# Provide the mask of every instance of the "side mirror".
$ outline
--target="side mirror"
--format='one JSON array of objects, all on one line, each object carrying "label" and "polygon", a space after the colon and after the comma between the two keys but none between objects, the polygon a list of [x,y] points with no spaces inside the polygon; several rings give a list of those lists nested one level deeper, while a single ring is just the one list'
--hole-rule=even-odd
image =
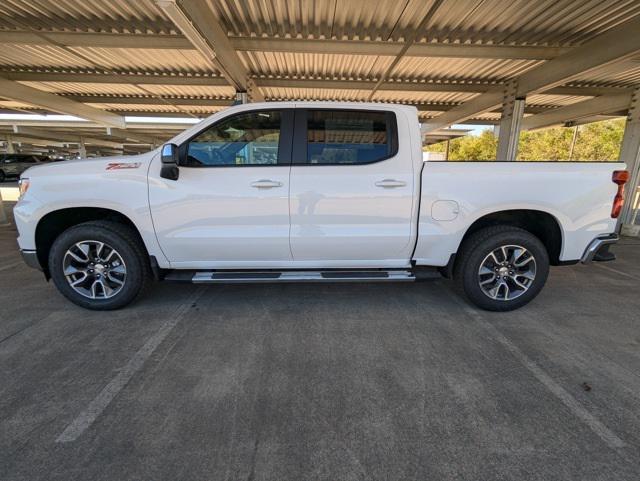
[{"label": "side mirror", "polygon": [[163,178],[176,181],[179,177],[178,160],[178,147],[174,144],[166,144],[162,146],[161,153],[161,163],[162,163],[160,175]]}]

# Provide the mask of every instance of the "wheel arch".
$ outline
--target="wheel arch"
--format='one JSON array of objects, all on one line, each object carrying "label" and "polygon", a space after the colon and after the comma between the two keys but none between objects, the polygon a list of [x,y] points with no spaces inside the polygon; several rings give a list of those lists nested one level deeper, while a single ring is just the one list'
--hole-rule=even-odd
[{"label": "wheel arch", "polygon": [[148,255],[147,247],[139,230],[133,221],[127,216],[121,212],[112,209],[97,207],[72,207],[59,209],[49,212],[38,221],[35,232],[35,241],[37,257],[45,275],[49,280],[50,276],[48,262],[49,254],[52,244],[59,235],[67,229],[74,226],[85,222],[101,220],[115,222],[129,227],[135,234]]},{"label": "wheel arch", "polygon": [[498,225],[503,225],[517,227],[523,229],[536,236],[544,244],[548,254],[551,265],[559,265],[563,242],[563,237],[561,225],[557,218],[548,212],[534,209],[510,209],[492,212],[478,218],[470,225],[461,239],[460,246],[473,234],[483,228]]}]

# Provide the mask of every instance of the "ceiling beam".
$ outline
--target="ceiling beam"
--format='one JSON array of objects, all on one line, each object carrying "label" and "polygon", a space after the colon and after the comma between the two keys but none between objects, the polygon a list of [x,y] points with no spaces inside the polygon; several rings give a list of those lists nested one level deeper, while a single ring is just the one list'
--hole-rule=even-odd
[{"label": "ceiling beam", "polygon": [[628,109],[631,99],[631,95],[625,94],[620,95],[602,96],[580,102],[524,118],[522,122],[522,129],[529,130],[544,128],[563,124],[568,121],[574,121],[581,118],[594,116]]},{"label": "ceiling beam", "polygon": [[[105,126],[101,124],[91,122],[77,121],[43,120],[34,120],[26,119],[14,120],[0,119],[0,126],[10,126],[11,128],[16,124],[23,126],[28,126],[42,128],[58,128],[81,129],[98,129],[97,134],[104,131]],[[129,122],[126,127],[126,131],[133,130],[170,131],[182,131],[194,124],[188,123],[155,123],[151,122],[147,123]]]},{"label": "ceiling beam", "polygon": [[501,105],[504,96],[503,92],[487,92],[476,97],[469,101],[459,105],[440,115],[429,120],[423,124],[423,132],[435,131],[446,127],[453,124],[459,123],[472,117],[495,109]]},{"label": "ceiling beam", "polygon": [[[53,32],[22,30],[0,30],[0,44],[45,45],[55,44],[73,48],[81,47],[102,48],[152,49],[167,49],[194,50],[193,44],[183,35],[92,32]],[[358,55],[395,56],[399,54],[405,44],[396,41],[353,40],[253,37],[228,37],[233,49],[238,51]],[[411,44],[405,56],[414,57],[483,58],[535,60],[549,60],[569,51],[571,47],[534,46],[526,45],[492,45],[473,43],[421,43]]]},{"label": "ceiling beam", "polygon": [[211,76],[175,75],[168,75],[159,73],[121,74],[108,74],[97,72],[34,72],[0,71],[0,75],[9,80],[18,81],[41,82],[98,83],[123,84],[175,85],[214,86],[228,87],[229,83],[222,77]]},{"label": "ceiling beam", "polygon": [[56,132],[18,125],[15,125],[13,129],[14,133],[22,136],[64,143],[72,143],[76,144],[84,141],[85,143],[117,148],[121,148],[123,142],[119,142],[84,136],[86,135]]},{"label": "ceiling beam", "polygon": [[640,16],[610,30],[577,48],[561,56],[547,62],[519,76],[517,96],[521,96],[534,92],[555,87],[569,82],[580,76],[595,70],[626,59],[640,52]]},{"label": "ceiling beam", "polygon": [[232,105],[233,99],[220,99],[201,97],[190,97],[186,98],[174,97],[147,97],[100,95],[80,95],[74,94],[72,95],[63,95],[63,97],[78,102],[96,104],[113,104],[148,105],[155,105],[164,104],[160,100],[168,101],[176,105],[218,107],[227,107]]},{"label": "ceiling beam", "polygon": [[[249,37],[230,37],[231,43],[237,51],[297,53],[386,56],[398,56],[405,45],[405,42],[318,39]],[[405,56],[412,57],[484,58],[539,60],[547,60],[567,52],[572,48],[560,47],[531,46],[493,45],[454,43],[414,43],[408,47]]]},{"label": "ceiling beam", "polygon": [[[125,140],[123,141],[131,140],[145,144],[152,145],[156,144],[160,142],[156,137],[143,134],[130,130],[122,129],[111,128],[107,128],[105,134],[116,139]],[[121,143],[127,143],[126,141]]]},{"label": "ceiling beam", "polygon": [[81,47],[100,48],[117,48],[166,49],[182,49],[193,50],[193,45],[183,35],[151,34],[115,33],[97,32],[54,32],[23,30],[2,30],[0,34],[0,43],[9,44],[36,45],[46,45],[55,44],[73,48]]},{"label": "ceiling beam", "polygon": [[72,115],[97,122],[104,125],[121,128],[125,128],[125,121],[122,116],[91,107],[57,95],[46,92],[0,77],[0,90],[2,97],[58,112]]},{"label": "ceiling beam", "polygon": [[[222,77],[169,75],[158,73],[122,74],[115,75],[91,72],[81,73],[55,72],[24,72],[0,71],[0,75],[9,80],[25,82],[103,83],[118,84],[162,85],[209,86],[229,87],[229,83]],[[490,84],[421,80],[423,81],[387,81],[379,87],[378,91],[437,92],[458,92],[481,93],[494,90],[502,90],[503,86],[499,84]],[[257,78],[253,80],[260,87],[352,90],[369,90],[377,83],[372,80],[301,79],[269,78]],[[596,86],[561,86],[546,90],[542,93],[553,95],[587,96],[610,95],[620,93],[631,93],[632,89],[624,87]]]},{"label": "ceiling beam", "polygon": [[[573,80],[584,73],[606,65],[626,59],[640,51],[640,37],[637,33],[640,29],[640,16],[608,31],[603,34],[573,50],[528,71],[518,77],[517,97],[523,97],[532,92],[538,92],[553,88]],[[459,122],[481,113],[494,109],[502,103],[503,95],[495,92],[487,92],[446,113],[427,122],[427,129],[434,130]]]},{"label": "ceiling beam", "polygon": [[161,8],[199,52],[210,62],[215,69],[219,70],[231,85],[239,92],[246,92],[251,100],[258,101],[264,100],[261,93],[254,83],[220,23],[207,3],[197,0],[156,0],[156,4]]}]

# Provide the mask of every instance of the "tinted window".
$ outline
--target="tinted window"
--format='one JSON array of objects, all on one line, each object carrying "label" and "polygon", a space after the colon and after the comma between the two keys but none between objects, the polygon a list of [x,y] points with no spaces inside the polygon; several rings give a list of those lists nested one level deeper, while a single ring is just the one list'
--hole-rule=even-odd
[{"label": "tinted window", "polygon": [[371,112],[340,110],[309,110],[307,119],[307,162],[311,164],[361,164],[375,162],[393,156],[392,125],[393,114],[385,112]]},{"label": "tinted window", "polygon": [[224,120],[212,126],[190,141],[188,145],[185,165],[196,166],[270,165],[278,164],[278,149],[280,137],[281,121],[281,113],[277,111],[259,111],[239,114]]}]

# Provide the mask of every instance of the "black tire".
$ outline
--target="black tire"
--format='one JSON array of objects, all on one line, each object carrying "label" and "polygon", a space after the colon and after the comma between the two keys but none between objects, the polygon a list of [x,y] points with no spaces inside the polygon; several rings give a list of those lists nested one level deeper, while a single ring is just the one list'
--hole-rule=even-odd
[{"label": "black tire", "polygon": [[[92,310],[113,310],[121,308],[135,301],[147,288],[151,284],[152,274],[147,253],[138,235],[127,226],[115,222],[105,221],[92,221],[77,225],[66,230],[55,239],[49,254],[49,270],[54,283],[58,290],[72,302],[82,307]],[[109,298],[98,298],[94,299],[86,297],[74,290],[68,282],[63,269],[65,255],[68,249],[76,243],[90,240],[104,243],[116,250],[126,265],[126,276],[124,284],[116,294]]]},{"label": "black tire", "polygon": [[4,182],[6,179],[6,175],[4,171],[2,170],[0,170],[0,183]]},{"label": "black tire", "polygon": [[[549,270],[549,259],[547,251],[543,243],[535,236],[526,230],[509,226],[492,226],[477,231],[464,241],[458,253],[454,269],[454,280],[459,288],[473,304],[483,309],[491,311],[509,311],[517,309],[525,305],[537,296],[545,284]],[[526,290],[513,299],[492,299],[483,289],[480,284],[479,270],[485,258],[497,249],[509,245],[523,246],[535,260],[535,277]]]}]

